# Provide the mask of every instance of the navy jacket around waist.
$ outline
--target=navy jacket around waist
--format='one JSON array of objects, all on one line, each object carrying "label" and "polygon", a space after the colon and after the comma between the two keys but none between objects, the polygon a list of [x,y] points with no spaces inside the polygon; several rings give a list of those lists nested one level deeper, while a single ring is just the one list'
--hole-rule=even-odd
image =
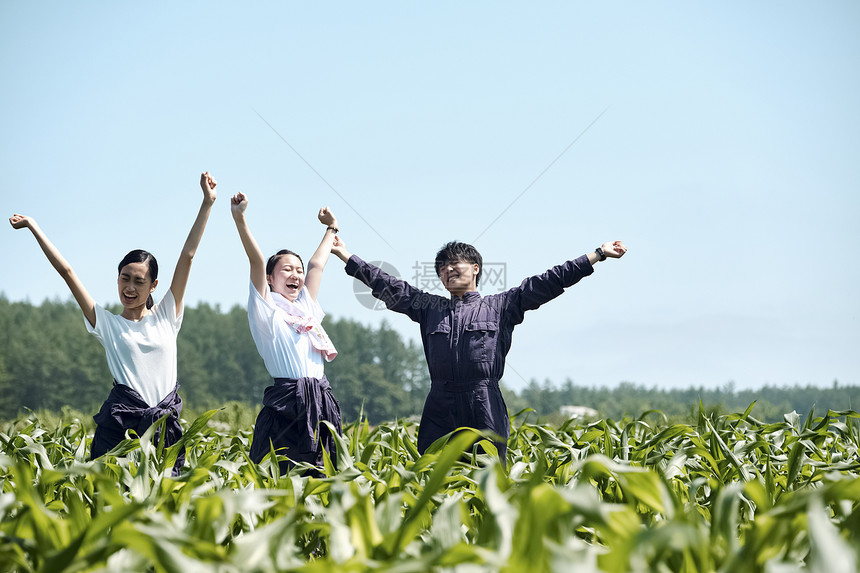
[{"label": "navy jacket around waist", "polygon": [[521,284],[502,293],[482,296],[477,292],[466,293],[462,299],[453,296],[449,298],[425,292],[391,275],[353,255],[346,264],[345,271],[371,288],[373,296],[385,303],[388,309],[405,314],[420,325],[421,335],[432,383],[436,384],[445,383],[459,383],[483,380],[499,381],[504,373],[505,358],[510,348],[513,328],[522,322],[526,311],[535,309],[563,293],[565,288],[576,284],[580,279],[593,273],[593,268],[585,255],[556,266],[539,275],[525,279]]},{"label": "navy jacket around waist", "polygon": [[[178,393],[179,384],[155,406],[150,407],[134,389],[114,381],[113,388],[99,411],[93,418],[97,425],[122,432],[132,429],[140,436],[155,422],[163,416],[169,414],[165,424],[165,444],[169,446],[178,441],[182,434],[182,430],[178,420],[182,407],[182,401]],[[99,444],[93,443],[93,453],[98,451],[100,455],[115,446],[115,442],[105,449]]]},{"label": "navy jacket around waist", "polygon": [[[319,444],[318,436],[327,435],[323,428],[318,429],[321,421],[332,422],[340,434],[341,426],[341,415],[339,405],[333,395],[330,383],[324,375],[320,378],[303,377],[298,379],[274,378],[274,384],[264,390],[263,406],[270,408],[290,423],[289,427],[301,452],[315,452]],[[333,442],[324,444],[330,452],[334,452]],[[268,448],[262,454],[268,453]],[[291,427],[294,422],[295,427]]]}]

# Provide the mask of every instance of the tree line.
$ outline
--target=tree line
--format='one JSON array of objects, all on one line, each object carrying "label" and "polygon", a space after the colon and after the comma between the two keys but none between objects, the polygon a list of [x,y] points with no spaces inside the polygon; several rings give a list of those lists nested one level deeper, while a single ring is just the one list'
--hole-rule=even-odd
[{"label": "tree line", "polygon": [[[27,302],[12,302],[0,294],[0,419],[12,419],[27,409],[59,410],[66,406],[94,414],[110,390],[112,381],[100,343],[85,331],[83,315],[74,301],[47,300],[38,305]],[[742,411],[753,401],[758,401],[752,415],[766,421],[780,420],[786,412],[808,413],[814,405],[816,412],[857,408],[860,403],[860,387],[835,384],[831,387],[800,386],[784,387],[768,386],[755,390],[736,390],[731,383],[717,389],[691,387],[686,389],[652,388],[625,382],[613,388],[581,386],[568,379],[560,384],[532,381],[518,393],[503,387],[504,396],[511,414],[531,407],[531,416],[559,422],[559,405],[584,405],[597,411],[599,416],[620,419],[625,415],[636,416],[648,410],[660,410],[672,419],[683,419],[698,411],[700,399],[706,409],[720,413]],[[376,328],[351,320],[326,317],[325,326],[340,354],[325,367],[332,384],[346,423],[365,415],[371,423],[420,415],[430,382],[422,347],[412,341],[406,341],[385,323]],[[178,339],[180,393],[187,406],[199,411],[235,401],[257,406],[270,379],[252,339],[245,309],[237,305],[227,311],[202,303],[195,307],[187,307]],[[110,311],[122,311],[118,305]]]}]

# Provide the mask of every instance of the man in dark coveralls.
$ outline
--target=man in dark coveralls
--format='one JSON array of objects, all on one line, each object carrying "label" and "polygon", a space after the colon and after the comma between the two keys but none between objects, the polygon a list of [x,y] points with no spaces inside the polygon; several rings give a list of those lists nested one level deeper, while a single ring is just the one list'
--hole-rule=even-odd
[{"label": "man in dark coveralls", "polygon": [[498,449],[500,460],[505,466],[507,440],[510,434],[509,416],[498,383],[504,372],[505,358],[510,348],[513,328],[522,322],[525,311],[535,309],[563,293],[565,288],[576,284],[580,279],[593,273],[593,265],[608,258],[620,258],[628,250],[621,241],[607,242],[593,252],[556,266],[542,274],[525,279],[520,285],[498,294],[481,296],[477,291],[482,268],[482,257],[473,246],[459,242],[448,243],[436,255],[435,270],[451,297],[447,298],[422,291],[351,254],[342,239],[337,237],[331,251],[346,263],[345,272],[371,288],[373,296],[385,303],[388,309],[405,314],[420,325],[422,341],[431,379],[431,389],[426,399],[418,434],[418,450],[422,453],[437,439],[462,426],[492,431],[502,439],[493,442]]}]

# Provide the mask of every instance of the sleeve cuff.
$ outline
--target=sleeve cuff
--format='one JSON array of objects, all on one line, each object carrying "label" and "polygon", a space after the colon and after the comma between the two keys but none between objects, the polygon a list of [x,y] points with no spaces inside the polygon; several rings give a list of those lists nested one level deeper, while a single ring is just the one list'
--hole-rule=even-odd
[{"label": "sleeve cuff", "polygon": [[358,255],[351,255],[344,268],[345,272],[350,276],[354,276],[359,269],[365,262],[357,256]]},{"label": "sleeve cuff", "polygon": [[594,272],[594,267],[590,261],[587,254],[584,254],[574,260],[574,263],[580,266],[580,263],[585,272],[586,277]]}]

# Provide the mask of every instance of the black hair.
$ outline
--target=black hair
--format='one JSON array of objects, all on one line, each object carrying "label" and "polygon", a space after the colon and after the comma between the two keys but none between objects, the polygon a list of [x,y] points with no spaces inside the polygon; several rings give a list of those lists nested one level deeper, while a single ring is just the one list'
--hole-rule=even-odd
[{"label": "black hair", "polygon": [[300,256],[296,253],[290,250],[286,249],[280,250],[269,258],[266,265],[266,274],[267,276],[272,274],[275,266],[281,256],[287,255],[291,255],[295,256],[299,260],[302,265],[302,269],[304,270],[304,265],[302,260]]},{"label": "black hair", "polygon": [[437,252],[435,259],[435,270],[438,276],[440,276],[440,269],[449,261],[457,261],[462,260],[472,264],[478,264],[479,268],[476,278],[476,287],[479,283],[483,268],[482,257],[476,248],[472,245],[457,241],[450,241]]},{"label": "black hair", "polygon": [[[147,263],[151,281],[156,282],[158,275],[158,264],[156,258],[149,252],[141,249],[137,249],[129,252],[120,262],[118,266],[118,272],[119,274],[126,265],[136,263]],[[147,299],[145,308],[150,309],[154,306],[154,302],[150,293]]]}]

